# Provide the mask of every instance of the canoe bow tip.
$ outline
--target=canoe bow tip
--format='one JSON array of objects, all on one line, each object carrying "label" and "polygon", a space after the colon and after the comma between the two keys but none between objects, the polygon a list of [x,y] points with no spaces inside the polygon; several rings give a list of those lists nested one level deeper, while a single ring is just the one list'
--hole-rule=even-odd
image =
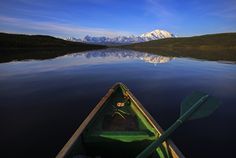
[{"label": "canoe bow tip", "polygon": [[124,84],[121,82],[116,82],[116,85],[120,85],[120,86]]}]

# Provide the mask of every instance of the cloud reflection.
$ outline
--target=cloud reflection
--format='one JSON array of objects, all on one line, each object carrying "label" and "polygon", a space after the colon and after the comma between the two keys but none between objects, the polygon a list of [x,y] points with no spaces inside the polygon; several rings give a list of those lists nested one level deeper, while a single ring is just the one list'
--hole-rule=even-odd
[{"label": "cloud reflection", "polygon": [[114,64],[122,64],[126,63],[133,64],[138,61],[154,64],[155,65],[171,61],[174,57],[165,57],[157,55],[135,51],[130,50],[114,49],[103,49],[105,50],[87,51],[82,53],[78,53],[70,54],[58,57],[52,59],[40,60],[13,61],[13,62],[4,63],[0,64],[0,77],[16,75],[23,74],[34,73],[54,71],[60,71],[64,69],[67,69],[75,67],[82,68],[82,66],[90,66]]}]

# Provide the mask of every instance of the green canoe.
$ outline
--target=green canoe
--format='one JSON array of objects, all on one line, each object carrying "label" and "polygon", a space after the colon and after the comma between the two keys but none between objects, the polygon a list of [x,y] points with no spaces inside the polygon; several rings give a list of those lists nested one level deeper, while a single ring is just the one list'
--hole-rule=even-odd
[{"label": "green canoe", "polygon": [[[136,157],[141,152],[152,142],[157,139],[164,132],[161,128],[144,108],[141,104],[127,88],[123,83],[116,83],[101,100],[87,117],[69,140],[58,154],[56,157],[59,158],[69,157],[73,158],[104,157],[111,158],[115,157],[128,158]],[[167,140],[159,147],[154,151],[151,157],[156,158],[182,158],[184,157],[171,140]]]}]

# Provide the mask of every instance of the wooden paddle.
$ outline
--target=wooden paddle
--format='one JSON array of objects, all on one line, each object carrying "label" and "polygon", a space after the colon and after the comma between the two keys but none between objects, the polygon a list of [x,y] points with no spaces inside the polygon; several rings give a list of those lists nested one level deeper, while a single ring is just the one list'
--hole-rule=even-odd
[{"label": "wooden paddle", "polygon": [[139,154],[136,158],[145,158],[149,156],[153,153],[154,150],[158,147],[180,126],[186,121],[189,120],[197,119],[201,118],[206,117],[213,113],[218,107],[220,105],[218,100],[215,98],[205,93],[199,92],[193,92],[192,94],[188,96],[182,101],[181,105],[181,109],[180,116],[173,125],[170,126],[157,140],[152,143]]}]

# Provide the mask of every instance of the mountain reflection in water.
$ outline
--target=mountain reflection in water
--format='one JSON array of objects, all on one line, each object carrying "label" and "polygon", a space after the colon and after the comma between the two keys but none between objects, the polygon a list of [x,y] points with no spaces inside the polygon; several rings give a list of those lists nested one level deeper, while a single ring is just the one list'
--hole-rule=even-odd
[{"label": "mountain reflection in water", "polygon": [[147,53],[140,52],[136,51],[127,50],[117,49],[105,49],[103,50],[95,51],[91,51],[84,53],[79,53],[72,55],[75,56],[82,56],[88,58],[88,59],[93,58],[99,58],[97,57],[106,58],[110,58],[127,59],[138,59],[148,63],[155,64],[155,65],[161,63],[165,63],[170,61],[175,57],[166,57],[158,55]]},{"label": "mountain reflection in water", "polygon": [[6,63],[0,64],[0,71],[3,73],[0,73],[0,77],[9,77],[12,75],[21,74],[25,74],[39,72],[47,72],[59,70],[68,68],[85,66],[89,66],[115,64],[122,64],[126,63],[135,62],[135,65],[140,65],[136,62],[140,62],[150,63],[156,65],[160,63],[165,63],[171,61],[174,57],[167,57],[146,53],[136,51],[119,49],[102,49],[104,50],[89,51],[71,54],[69,54],[51,59],[41,60],[32,60],[14,61]]}]

